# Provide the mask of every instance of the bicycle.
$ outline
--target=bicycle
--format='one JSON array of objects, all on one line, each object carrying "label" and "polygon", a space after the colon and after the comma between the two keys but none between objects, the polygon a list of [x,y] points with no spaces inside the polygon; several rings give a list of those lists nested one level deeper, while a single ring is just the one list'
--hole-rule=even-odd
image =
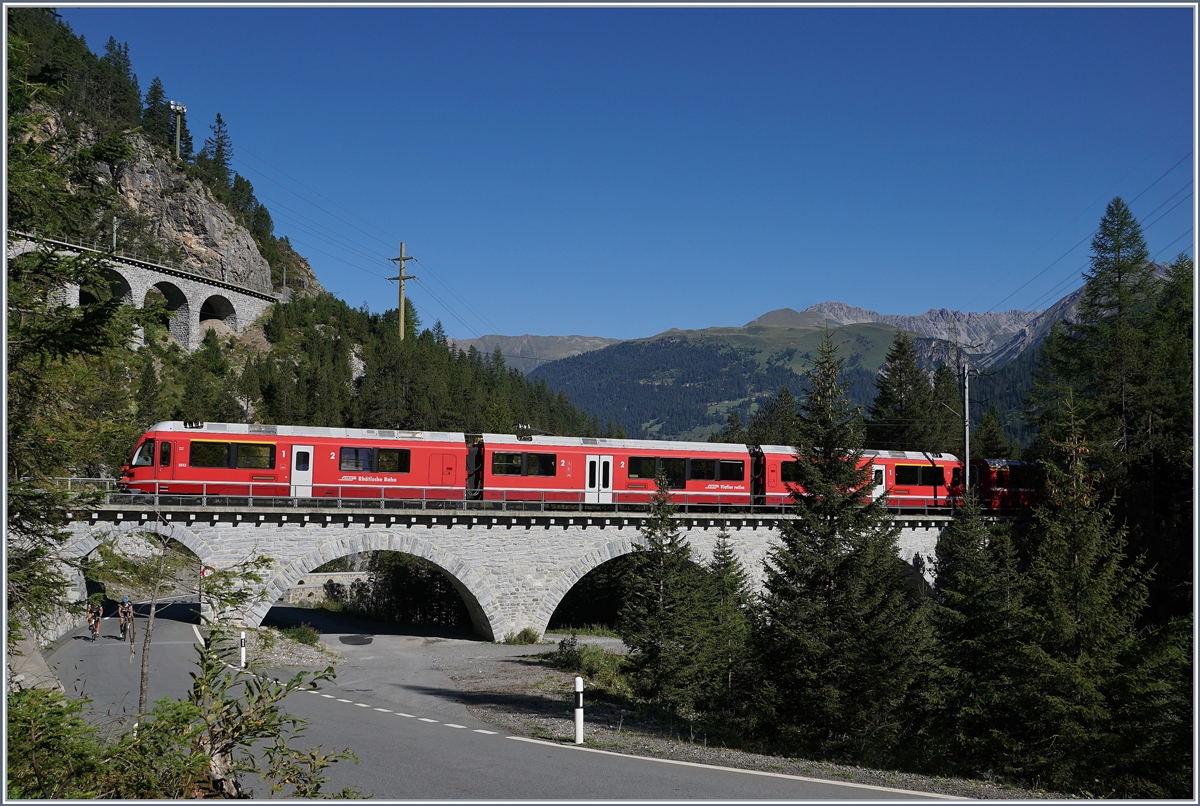
[{"label": "bicycle", "polygon": [[94,642],[98,639],[100,632],[100,623],[101,619],[99,615],[89,616],[89,624],[91,636],[91,640]]}]

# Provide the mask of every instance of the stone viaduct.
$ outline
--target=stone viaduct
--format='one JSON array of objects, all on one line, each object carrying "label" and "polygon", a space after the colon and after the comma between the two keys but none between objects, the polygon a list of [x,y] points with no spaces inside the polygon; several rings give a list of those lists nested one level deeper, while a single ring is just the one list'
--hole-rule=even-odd
[{"label": "stone viaduct", "polygon": [[[645,515],[611,512],[521,513],[478,510],[385,510],[326,508],[267,508],[160,507],[156,510],[108,506],[74,513],[65,554],[78,557],[90,553],[101,541],[124,532],[151,531],[174,539],[196,554],[201,564],[223,569],[260,554],[276,561],[254,603],[234,618],[247,627],[258,626],[274,603],[318,567],[341,556],[376,550],[397,551],[420,557],[440,568],[461,595],[471,615],[474,630],[482,639],[497,640],[528,627],[542,635],[562,598],[587,573],[607,561],[633,551]],[[775,540],[779,515],[722,514],[709,516],[681,515],[677,517],[698,561],[708,560],[720,529],[726,529],[755,587],[761,589],[764,559]],[[930,583],[937,538],[948,517],[903,518],[899,556]]]},{"label": "stone viaduct", "polygon": [[[255,321],[278,297],[259,290],[127,256],[118,255],[108,260],[105,270],[113,296],[141,308],[150,290],[156,289],[165,296],[167,308],[172,314],[169,329],[176,341],[188,351],[195,350],[202,338],[202,322],[219,319],[232,330],[238,331]],[[56,253],[69,256],[84,254],[108,255],[102,250],[44,237],[42,242],[54,248]],[[38,241],[27,235],[10,233],[7,246],[7,259],[38,249]],[[63,295],[62,304],[79,306],[81,292],[78,286],[68,286]]]}]

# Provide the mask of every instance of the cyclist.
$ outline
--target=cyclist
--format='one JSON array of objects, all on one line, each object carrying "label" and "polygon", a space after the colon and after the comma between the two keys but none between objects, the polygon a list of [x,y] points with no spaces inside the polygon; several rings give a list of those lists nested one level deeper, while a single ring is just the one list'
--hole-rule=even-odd
[{"label": "cyclist", "polygon": [[119,620],[121,640],[125,640],[127,629],[132,625],[133,613],[133,606],[128,596],[123,596],[117,608],[117,613]]},{"label": "cyclist", "polygon": [[86,611],[87,621],[92,641],[94,641],[98,638],[100,630],[101,619],[103,611],[102,605],[97,601],[93,600],[88,603]]}]

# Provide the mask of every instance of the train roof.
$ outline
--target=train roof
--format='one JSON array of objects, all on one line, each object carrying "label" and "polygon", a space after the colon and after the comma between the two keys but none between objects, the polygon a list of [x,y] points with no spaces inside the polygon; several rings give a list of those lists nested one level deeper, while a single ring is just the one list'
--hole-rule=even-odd
[{"label": "train roof", "polygon": [[740,454],[745,456],[748,452],[746,445],[721,443],[618,439],[577,437],[533,436],[529,438],[521,438],[507,434],[483,434],[483,443],[520,446],[567,447],[593,447],[599,449],[618,450],[681,451]]},{"label": "train roof", "polygon": [[[948,453],[929,453],[914,451],[867,450],[862,453],[864,457],[927,461],[938,459],[953,462],[958,461],[957,457]],[[794,455],[796,449],[792,446],[763,445],[759,447],[764,454],[779,454]]]},{"label": "train roof", "polygon": [[411,441],[465,443],[465,435],[461,432],[416,431],[381,429],[361,429],[353,428],[206,422],[195,424],[178,421],[165,421],[157,424],[149,430],[211,435],[217,434],[271,436],[282,436],[308,438],[322,437],[348,439],[394,439]]},{"label": "train roof", "polygon": [[973,460],[973,463],[977,462],[986,463],[988,467],[993,469],[1030,466],[1037,464],[1032,462],[1025,462],[1016,460],[1000,459],[986,459]]}]

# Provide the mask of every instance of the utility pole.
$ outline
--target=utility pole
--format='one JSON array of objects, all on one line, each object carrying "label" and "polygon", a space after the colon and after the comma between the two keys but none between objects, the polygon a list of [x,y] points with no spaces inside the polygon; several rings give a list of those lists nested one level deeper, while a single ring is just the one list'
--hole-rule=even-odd
[{"label": "utility pole", "polygon": [[968,364],[963,363],[964,425],[964,498],[970,491],[970,426],[969,403],[969,371]]},{"label": "utility pole", "polygon": [[416,258],[405,255],[405,242],[400,242],[400,255],[396,258],[389,258],[390,261],[398,263],[399,269],[398,276],[386,279],[390,281],[399,281],[399,300],[398,317],[399,337],[402,342],[405,334],[405,281],[419,279],[415,276],[405,274],[405,262]]},{"label": "utility pole", "polygon": [[169,104],[170,110],[175,114],[176,126],[176,139],[175,149],[177,161],[180,159],[180,143],[181,141],[182,117],[186,112],[186,106],[170,100]]}]

